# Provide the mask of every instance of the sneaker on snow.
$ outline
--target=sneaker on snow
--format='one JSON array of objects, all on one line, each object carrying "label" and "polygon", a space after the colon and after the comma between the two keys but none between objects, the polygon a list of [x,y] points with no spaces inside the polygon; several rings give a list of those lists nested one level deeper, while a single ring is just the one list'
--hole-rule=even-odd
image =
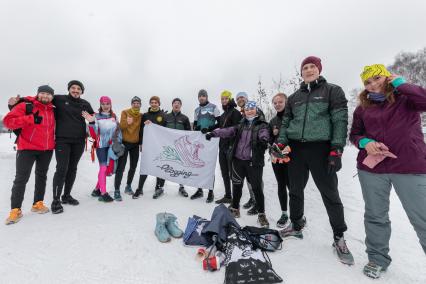
[{"label": "sneaker on snow", "polygon": [[154,191],[153,199],[156,199],[163,195],[164,191],[165,190],[161,187],[157,187],[159,188],[155,188],[155,193]]},{"label": "sneaker on snow", "polygon": [[41,214],[43,214],[49,212],[49,211],[48,207],[45,206],[43,202],[44,201],[39,201],[37,202],[32,206],[31,211],[34,212]]},{"label": "sneaker on snow", "polygon": [[53,200],[51,206],[51,212],[54,214],[58,214],[63,212],[64,211],[62,206],[60,200]]},{"label": "sneaker on snow", "polygon": [[167,230],[172,237],[177,238],[181,238],[183,235],[183,231],[178,227],[177,222],[177,217],[174,215],[170,213],[163,213],[165,214],[166,224],[165,222],[166,228]]},{"label": "sneaker on snow", "polygon": [[106,193],[101,195],[100,197],[99,195],[98,201],[104,202],[106,203],[113,202],[114,200],[107,192]]},{"label": "sneaker on snow", "polygon": [[129,195],[133,195],[134,193],[131,187],[131,185],[126,185],[124,192],[124,193]]},{"label": "sneaker on snow", "polygon": [[228,208],[235,219],[236,218],[240,218],[240,210],[238,209],[236,209],[230,206],[229,208],[228,206]]},{"label": "sneaker on snow", "polygon": [[258,216],[258,223],[259,223],[261,227],[265,228],[269,228],[269,223],[266,217],[265,213],[259,213]]},{"label": "sneaker on snow", "polygon": [[206,203],[210,203],[214,201],[214,195],[213,190],[209,190],[208,192],[208,196],[206,200]]},{"label": "sneaker on snow", "polygon": [[75,199],[70,195],[63,195],[62,198],[62,204],[67,204],[72,205],[74,206],[79,205],[79,201]]},{"label": "sneaker on snow", "polygon": [[197,199],[203,197],[203,190],[200,188],[198,188],[196,192],[189,198],[192,200]]},{"label": "sneaker on snow", "polygon": [[14,224],[18,222],[19,222],[23,215],[22,216],[22,212],[20,208],[15,208],[11,210],[8,218],[6,219],[5,224],[7,225]]},{"label": "sneaker on snow", "polygon": [[254,203],[253,207],[247,211],[247,215],[256,215],[260,212],[258,212],[256,204]]},{"label": "sneaker on snow", "polygon": [[346,244],[344,237],[341,237],[336,240],[334,240],[333,245],[333,246],[336,250],[338,257],[342,263],[349,265],[353,265],[354,264],[354,260],[353,256],[349,250]]},{"label": "sneaker on snow", "polygon": [[230,204],[232,202],[232,198],[225,196],[224,197],[215,201],[216,204]]},{"label": "sneaker on snow", "polygon": [[121,194],[119,190],[115,190],[114,193],[114,200],[118,201],[122,201],[122,199]]},{"label": "sneaker on snow", "polygon": [[137,189],[132,196],[132,199],[138,199],[142,194],[143,196],[143,191],[141,189]]},{"label": "sneaker on snow", "polygon": [[171,236],[166,227],[166,222],[165,213],[158,213],[156,216],[156,220],[155,235],[156,235],[158,240],[163,243],[168,242],[171,240]]},{"label": "sneaker on snow", "polygon": [[185,189],[184,186],[180,186],[179,189],[179,191],[178,191],[180,195],[184,197],[188,197],[188,194]]},{"label": "sneaker on snow", "polygon": [[254,199],[250,198],[242,207],[245,209],[247,209],[251,208],[254,204]]},{"label": "sneaker on snow", "polygon": [[286,225],[289,219],[287,213],[282,213],[281,217],[280,218],[277,222],[277,227],[280,228],[284,228]]},{"label": "sneaker on snow", "polygon": [[382,272],[386,271],[383,267],[373,262],[369,262],[364,266],[363,271],[364,275],[365,275],[371,278],[376,279],[380,278]]},{"label": "sneaker on snow", "polygon": [[95,188],[92,192],[91,195],[93,197],[99,197],[101,194],[100,189]]},{"label": "sneaker on snow", "polygon": [[292,237],[300,239],[303,239],[303,235],[302,230],[296,230],[294,229],[294,225],[295,224],[291,223],[286,228],[278,232],[282,238],[288,238]]}]

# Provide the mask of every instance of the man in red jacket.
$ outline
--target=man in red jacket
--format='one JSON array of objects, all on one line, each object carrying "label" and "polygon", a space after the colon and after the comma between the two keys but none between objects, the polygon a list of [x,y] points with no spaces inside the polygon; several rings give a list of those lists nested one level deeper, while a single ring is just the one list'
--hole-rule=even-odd
[{"label": "man in red jacket", "polygon": [[23,102],[16,105],[3,119],[4,124],[7,128],[15,130],[20,129],[21,131],[17,140],[16,173],[12,189],[11,202],[11,211],[9,216],[6,221],[6,224],[12,224],[17,222],[22,218],[21,206],[24,198],[25,188],[31,174],[32,167],[36,162],[35,175],[35,181],[34,202],[31,211],[42,214],[50,211],[43,203],[46,187],[47,173],[55,145],[55,124],[54,109],[52,102],[54,91],[51,87],[47,85],[39,86],[36,97],[26,97]]}]

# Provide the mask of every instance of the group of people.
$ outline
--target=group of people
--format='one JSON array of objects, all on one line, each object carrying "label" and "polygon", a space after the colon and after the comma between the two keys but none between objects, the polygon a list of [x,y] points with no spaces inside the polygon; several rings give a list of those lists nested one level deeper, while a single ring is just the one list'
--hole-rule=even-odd
[{"label": "group of people", "polygon": [[[52,213],[63,213],[62,204],[79,205],[78,201],[71,196],[78,163],[84,150],[85,141],[89,135],[93,140],[92,154],[96,153],[99,164],[98,180],[92,195],[104,202],[122,201],[120,189],[124,171],[129,155],[130,166],[124,191],[135,199],[141,197],[147,176],[140,174],[138,186],[134,192],[131,186],[143,144],[144,126],[151,123],[174,129],[201,131],[209,141],[213,137],[220,138],[218,155],[224,186],[224,196],[215,203],[229,203],[229,210],[236,218],[240,217],[240,202],[245,179],[250,193],[250,200],[243,205],[249,215],[257,215],[260,226],[268,227],[269,223],[265,213],[263,170],[266,152],[274,146],[290,159],[272,159],[272,166],[278,185],[277,191],[282,213],[277,223],[282,237],[303,238],[303,230],[307,222],[304,213],[304,192],[310,173],[322,197],[333,233],[333,244],[341,261],[353,265],[354,259],[346,244],[344,233],[347,229],[342,201],[339,195],[337,173],[342,167],[342,156],[348,133],[348,113],[347,100],[341,87],[330,83],[321,75],[322,63],[318,57],[310,56],[301,62],[302,82],[299,89],[289,97],[282,93],[277,94],[271,99],[277,114],[268,122],[255,101],[250,101],[246,92],[239,92],[234,99],[231,92],[223,91],[220,96],[223,112],[215,105],[209,102],[207,92],[201,89],[198,94],[199,105],[195,110],[192,128],[189,118],[181,112],[182,100],[176,97],[172,102],[172,110],[168,113],[161,110],[160,97],[150,97],[148,112],[141,113],[141,98],[134,96],[129,109],[123,110],[119,120],[112,109],[111,97],[101,96],[99,110],[95,113],[90,104],[81,97],[84,92],[84,85],[76,79],[68,83],[69,95],[56,95],[49,85],[40,86],[35,97],[9,98],[10,111],[4,118],[4,126],[17,131],[16,174],[12,189],[11,212],[5,223],[16,223],[22,216],[21,206],[32,167],[36,163],[34,200],[31,211],[44,214],[50,210],[43,204],[48,169],[54,149],[57,163],[53,181]],[[426,111],[426,89],[406,82],[402,77],[391,74],[381,63],[364,67],[361,77],[364,89],[359,95],[359,104],[354,113],[349,139],[359,150],[357,161],[358,175],[365,204],[364,218],[366,237],[365,243],[369,261],[364,267],[364,274],[377,279],[390,264],[389,243],[391,230],[388,212],[390,191],[393,185],[426,254],[426,146],[421,128],[420,112]],[[157,178],[153,198],[159,198],[164,192],[165,179]],[[110,196],[106,189],[106,177],[115,173],[114,196]],[[199,187],[190,199],[203,198],[203,189]],[[206,203],[214,202],[213,190],[209,189]],[[179,185],[179,195],[189,197],[183,185]]]}]

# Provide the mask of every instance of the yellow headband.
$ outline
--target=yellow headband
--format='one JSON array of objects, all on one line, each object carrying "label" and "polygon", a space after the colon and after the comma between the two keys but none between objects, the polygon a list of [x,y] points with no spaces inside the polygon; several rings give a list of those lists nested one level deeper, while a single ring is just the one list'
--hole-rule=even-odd
[{"label": "yellow headband", "polygon": [[232,99],[232,93],[229,91],[226,90],[221,93],[221,97],[226,97],[230,99]]},{"label": "yellow headband", "polygon": [[364,67],[364,71],[360,74],[360,76],[363,82],[364,82],[371,78],[375,76],[383,76],[387,77],[391,76],[391,74],[386,68],[383,64],[375,64],[373,65]]}]

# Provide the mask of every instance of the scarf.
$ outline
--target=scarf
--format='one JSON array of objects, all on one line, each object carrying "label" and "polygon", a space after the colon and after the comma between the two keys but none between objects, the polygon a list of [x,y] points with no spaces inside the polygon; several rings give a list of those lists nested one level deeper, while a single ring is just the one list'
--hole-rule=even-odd
[{"label": "scarf", "polygon": [[380,93],[369,93],[367,96],[368,99],[375,102],[382,102],[386,100],[386,96],[384,94]]}]

